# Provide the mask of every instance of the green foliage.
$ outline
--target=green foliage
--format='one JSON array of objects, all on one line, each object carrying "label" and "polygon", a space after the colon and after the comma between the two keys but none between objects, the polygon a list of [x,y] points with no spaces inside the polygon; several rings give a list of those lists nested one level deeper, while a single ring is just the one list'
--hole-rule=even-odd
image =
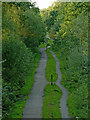
[{"label": "green foliage", "polygon": [[30,93],[32,86],[34,82],[34,78],[36,69],[40,58],[40,54],[39,51],[35,57],[33,64],[32,62],[32,67],[30,67],[30,71],[28,75],[26,81],[25,79],[25,84],[21,90],[20,91],[20,95],[22,96],[20,100],[19,100],[13,104],[13,110],[12,108],[9,116],[9,118],[22,118],[23,109],[25,106],[26,102],[28,98],[28,96]]},{"label": "green foliage", "polygon": [[40,44],[40,43],[44,41],[44,37],[46,33],[44,24],[43,23],[41,17],[39,13],[35,13],[33,9],[29,10],[28,10],[23,13],[23,15],[25,19],[23,24],[24,24],[26,28],[25,32],[25,36],[23,36],[24,42],[26,46],[30,48],[33,52],[36,52],[37,48]]},{"label": "green foliage", "polygon": [[47,84],[45,88],[45,94],[43,106],[43,111],[42,115],[43,113],[43,118],[61,118],[60,107],[59,109],[60,102],[60,98],[62,94],[61,90],[60,89],[56,84],[52,85],[51,84]]},{"label": "green foliage", "polygon": [[40,59],[40,53],[38,52],[34,57],[34,61],[33,61],[31,66],[30,69],[29,73],[28,74],[27,78],[25,82],[25,84],[22,89],[21,88],[20,94],[24,95],[28,95],[29,94],[31,89],[34,82],[34,77],[37,66]]},{"label": "green foliage", "polygon": [[6,82],[19,83],[20,85],[20,87],[22,87],[24,83],[24,79],[27,75],[28,68],[30,67],[30,63],[32,62],[32,56],[33,58],[32,52],[28,49],[26,47],[23,42],[17,39],[15,41],[13,40],[8,39],[10,40],[3,40],[3,44],[2,42],[3,48],[3,55],[2,53],[3,60],[7,60],[3,63],[3,78]]},{"label": "green foliage", "polygon": [[52,9],[56,6],[54,6],[55,1],[52,5],[52,6],[49,7],[49,8],[41,10],[41,15],[45,24],[46,24],[47,30],[48,32],[54,24],[54,23],[56,20],[57,15],[58,17],[58,13],[57,9]]},{"label": "green foliage", "polygon": [[[68,101],[70,114],[74,117],[85,118],[87,118],[87,103],[88,105],[87,98],[87,90],[86,85],[87,87],[88,73],[88,3],[82,2],[56,2],[56,3],[44,11],[45,17],[42,15],[45,22],[49,17],[50,16],[54,18],[54,24],[50,27],[49,32],[49,36],[54,39],[54,42],[53,49],[56,53],[56,54],[60,61],[61,66],[60,66],[62,74],[62,84],[69,90],[70,94],[69,99]],[[53,14],[49,14],[53,12],[53,11],[57,11],[57,16],[54,16]],[[49,25],[51,24],[47,23],[47,27]]]},{"label": "green foliage", "polygon": [[53,40],[52,40],[49,38],[45,38],[45,39],[49,45],[50,46],[54,45],[53,44]]},{"label": "green foliage", "polygon": [[22,101],[18,101],[13,104],[13,109],[12,109],[8,118],[12,118],[13,119],[14,118],[15,119],[19,118],[18,119],[22,118],[23,109],[25,106],[26,101],[28,97],[27,96],[23,98]]},{"label": "green foliage", "polygon": [[42,42],[39,47],[40,48],[46,47],[48,45],[44,42]]},{"label": "green foliage", "polygon": [[13,87],[11,83],[5,83],[4,81],[3,86],[2,94],[2,98],[3,102],[2,100],[3,104],[2,107],[4,108],[2,109],[3,111],[2,110],[3,116],[4,119],[8,117],[10,113],[10,112],[12,109],[12,107],[13,103],[17,101],[18,99],[17,95],[18,96],[20,94],[18,90],[20,88],[15,84],[14,83]]},{"label": "green foliage", "polygon": [[[3,89],[4,87],[3,94],[3,114],[4,112],[9,110],[9,112],[11,108],[10,108],[15,101],[17,101],[20,94],[19,90],[24,86],[26,77],[28,75],[28,71],[31,66],[33,56],[31,51],[27,49],[23,42],[17,39],[18,40],[14,40],[16,41],[8,39],[10,40],[3,40],[3,52],[2,57],[3,55],[3,60],[7,60],[3,63],[3,70],[2,68],[3,76]],[[6,117],[5,115],[4,117]]]},{"label": "green foliage", "polygon": [[[38,52],[36,51],[38,50],[37,47],[39,46],[45,35],[45,30],[44,25],[42,22],[42,20],[39,12],[39,8],[36,8],[34,4],[30,2],[24,3],[16,3],[18,2],[7,3],[3,2],[5,3],[2,3],[2,46],[2,55],[3,61],[4,61],[2,65],[3,67],[2,71],[3,73],[3,91],[2,89],[3,95],[3,119],[6,119],[11,116],[10,115],[11,113],[12,118],[19,117],[21,117],[21,114],[26,100],[24,95],[28,95],[32,86],[34,81],[34,77],[35,69],[36,67],[40,56]],[[30,75],[27,79],[28,74]],[[20,109],[17,107],[21,106]],[[20,113],[17,113],[17,109],[18,111]],[[30,86],[29,84],[30,82]],[[28,83],[28,87],[27,85]]]},{"label": "green foliage", "polygon": [[49,50],[46,50],[48,59],[47,61],[46,70],[46,77],[47,81],[51,82],[51,74],[53,77],[53,82],[57,80],[58,76],[58,74],[56,72],[56,62],[52,54]]},{"label": "green foliage", "polygon": [[[79,88],[70,95],[68,99],[69,109],[70,113],[72,116],[76,116],[82,118],[88,118],[88,104],[87,106],[88,98],[88,89],[86,85],[87,84],[82,84]],[[83,103],[82,101],[83,99]]]}]

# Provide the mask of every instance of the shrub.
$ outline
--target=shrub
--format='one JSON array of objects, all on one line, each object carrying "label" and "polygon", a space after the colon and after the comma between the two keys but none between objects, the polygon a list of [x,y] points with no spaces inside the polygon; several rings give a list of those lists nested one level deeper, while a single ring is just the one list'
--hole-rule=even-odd
[{"label": "shrub", "polygon": [[15,40],[10,39],[8,40],[3,40],[2,45],[2,56],[4,61],[5,59],[5,62],[3,64],[3,78],[5,82],[8,82],[19,83],[20,87],[22,87],[24,83],[24,78],[26,77],[28,70],[28,69],[30,66],[31,60],[32,62],[32,56],[33,56],[31,51],[27,48],[26,47],[23,42],[17,39]]}]

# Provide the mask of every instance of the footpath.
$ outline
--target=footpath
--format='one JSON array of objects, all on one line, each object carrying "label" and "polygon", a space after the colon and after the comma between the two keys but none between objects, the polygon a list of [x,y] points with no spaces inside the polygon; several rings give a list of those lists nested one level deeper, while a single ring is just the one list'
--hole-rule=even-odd
[{"label": "footpath", "polygon": [[60,69],[60,64],[58,59],[55,55],[54,52],[50,51],[55,59],[56,61],[56,73],[58,74],[58,78],[56,82],[55,83],[59,86],[62,91],[62,96],[60,100],[60,109],[62,118],[70,118],[68,110],[67,102],[68,96],[68,91],[67,90],[60,82],[62,78],[62,75]]},{"label": "footpath", "polygon": [[44,93],[44,89],[47,83],[45,75],[45,71],[47,60],[47,56],[45,50],[45,48],[40,48],[40,51],[41,55],[40,60],[38,64],[38,66],[36,70],[34,80],[34,84],[32,88],[28,99],[23,112],[23,118],[42,118],[42,109],[43,105]]},{"label": "footpath", "polygon": [[[42,118],[42,111],[44,96],[44,89],[46,85],[46,84],[50,83],[46,81],[45,72],[47,61],[47,56],[46,51],[45,53],[46,48],[40,48],[40,51],[41,55],[40,60],[38,64],[38,66],[35,73],[34,81],[35,81],[33,86],[31,90],[31,92],[25,106],[23,113],[23,118]],[[68,92],[67,90],[60,82],[62,78],[62,74],[61,74],[59,61],[57,57],[55,56],[54,52],[50,51],[55,59],[56,61],[56,73],[58,74],[58,78],[56,82],[55,83],[59,86],[62,91],[62,96],[60,100],[60,109],[62,118],[70,118],[68,110],[67,101],[68,96]]]}]

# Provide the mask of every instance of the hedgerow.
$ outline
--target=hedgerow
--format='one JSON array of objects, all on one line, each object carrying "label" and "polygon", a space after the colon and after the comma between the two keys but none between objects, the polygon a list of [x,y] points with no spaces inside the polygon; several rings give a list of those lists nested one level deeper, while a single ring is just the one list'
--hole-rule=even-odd
[{"label": "hedgerow", "polygon": [[[19,3],[15,2],[8,2],[10,3],[5,2],[7,3],[2,3],[2,56],[3,62],[2,67],[2,71],[3,77],[2,75],[3,83],[2,95],[3,99],[3,110],[2,108],[3,114],[3,119],[7,119],[8,117],[10,118],[11,111],[13,110],[14,105],[18,106],[15,103],[19,104],[18,100],[19,101],[20,101],[24,99],[26,100],[24,95],[21,92],[24,86],[25,87],[26,86],[27,80],[26,82],[29,73],[33,73],[34,75],[35,69],[32,69],[32,66],[33,67],[37,68],[35,66],[37,62],[35,59],[37,55],[39,55],[38,51],[38,47],[43,40],[44,40],[45,32],[44,24],[43,23],[40,15],[39,8],[35,7],[34,3],[28,2],[24,3],[24,2]],[[28,83],[31,79],[30,84],[31,82],[30,88],[32,87],[34,80],[33,76],[31,77],[33,78],[28,80]],[[38,25],[36,24],[39,23]],[[34,21],[34,25],[33,23]],[[39,31],[40,29],[40,33]]]}]

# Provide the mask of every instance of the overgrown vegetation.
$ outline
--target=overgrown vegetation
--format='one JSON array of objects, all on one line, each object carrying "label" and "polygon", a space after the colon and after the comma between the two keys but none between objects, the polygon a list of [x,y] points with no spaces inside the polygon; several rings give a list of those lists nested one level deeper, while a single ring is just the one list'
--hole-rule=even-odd
[{"label": "overgrown vegetation", "polygon": [[[51,82],[55,82],[57,80],[58,76],[58,74],[56,72],[56,62],[51,52],[47,49],[46,51],[48,59],[47,57],[46,73],[46,77],[47,81]],[[51,81],[51,75],[53,77]]]},{"label": "overgrown vegetation", "polygon": [[[3,95],[3,119],[5,119],[13,117],[13,118],[18,117],[16,118],[21,117],[22,111],[26,101],[27,97],[26,97],[29,93],[34,81],[34,77],[35,69],[36,67],[40,56],[38,52],[38,48],[40,44],[40,43],[44,41],[45,31],[44,25],[42,21],[42,19],[40,15],[39,8],[35,7],[34,3],[28,2],[9,2],[7,3],[2,3],[2,52],[3,62],[2,66],[3,66],[2,70],[3,76],[2,75],[3,81],[3,91],[2,89]],[[27,85],[28,83],[28,87]],[[13,110],[13,114],[12,112]]]},{"label": "overgrown vegetation", "polygon": [[59,59],[61,64],[60,69],[61,67],[62,77],[62,84],[68,89],[70,93],[68,101],[70,115],[73,117],[86,118],[88,117],[88,90],[87,86],[88,78],[88,3],[82,2],[61,2],[57,1],[59,2],[54,2],[52,6],[46,9],[43,9],[41,12],[43,19],[47,26],[48,35],[53,39],[54,39],[54,44],[52,47],[52,48],[56,53],[56,54]]},{"label": "overgrown vegetation", "polygon": [[43,118],[61,118],[60,107],[59,109],[60,103],[60,98],[62,93],[60,89],[56,84],[52,85],[51,84],[47,84],[45,88],[45,92],[44,90],[45,93],[43,105],[43,111],[42,115],[43,113]]},{"label": "overgrown vegetation", "polygon": [[22,118],[23,109],[25,106],[26,100],[28,99],[28,95],[29,95],[34,82],[34,79],[36,68],[38,64],[40,57],[40,53],[38,52],[35,58],[34,64],[33,62],[32,64],[32,68],[31,66],[30,71],[27,77],[25,84],[21,90],[20,91],[20,96],[21,94],[20,98],[21,96],[20,100],[19,100],[15,103],[14,104],[13,109],[12,109],[10,114],[10,118]]},{"label": "overgrown vegetation", "polygon": [[[46,32],[47,28],[48,36],[55,40],[50,42],[48,38],[45,39],[51,46],[52,44],[52,49],[55,51],[56,55],[60,61],[60,66],[62,74],[62,84],[68,89],[70,94],[68,100],[69,112],[72,117],[87,118],[88,116],[88,91],[87,87],[88,77],[88,3],[82,2],[61,2],[57,1],[59,2],[54,2],[53,5],[48,8],[41,11],[42,18],[41,19],[39,8],[35,7],[35,4],[30,2],[14,2],[2,3],[2,53],[3,61],[2,68],[3,77],[2,75],[3,81],[3,88],[2,92],[3,98],[3,119],[11,118],[15,118],[22,117],[22,111],[26,100],[34,81],[34,77],[35,69],[37,65],[39,58],[38,47],[46,47],[46,44],[43,45],[44,39]],[[59,103],[61,92],[58,86],[48,84],[45,89],[45,95],[43,111],[43,118],[61,118],[59,107]],[[47,63],[46,72],[46,77],[49,82],[51,82],[51,75],[53,75],[53,82],[57,80],[56,67],[56,62],[53,57],[51,53],[47,50],[48,59]],[[44,23],[46,24],[46,29],[44,24]],[[43,22],[42,20],[43,17]]]}]

